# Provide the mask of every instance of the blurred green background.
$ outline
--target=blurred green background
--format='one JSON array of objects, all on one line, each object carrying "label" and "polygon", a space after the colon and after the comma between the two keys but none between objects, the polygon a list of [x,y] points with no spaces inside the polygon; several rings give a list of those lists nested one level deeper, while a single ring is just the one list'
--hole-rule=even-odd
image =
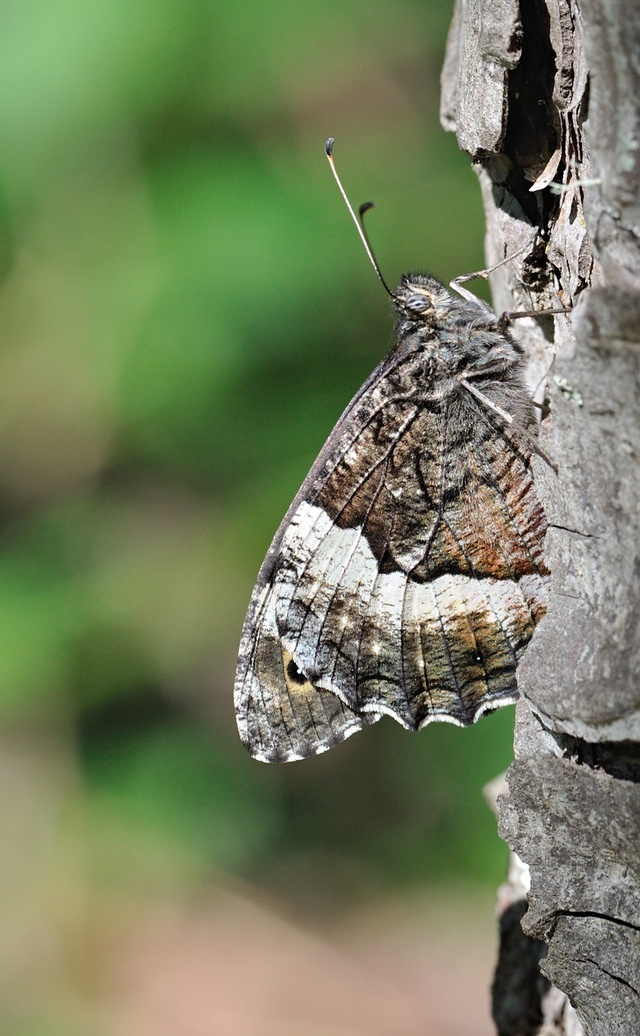
[{"label": "blurred green background", "polygon": [[335,159],[353,203],[376,200],[367,225],[384,274],[393,284],[402,272],[427,269],[444,280],[482,266],[483,219],[477,183],[466,159],[438,124],[439,74],[452,5],[442,0],[295,4],[287,0],[132,0],[8,0],[0,14],[1,351],[0,356],[0,677],[2,805],[2,1013],[11,1034],[71,1033],[78,1000],[90,1002],[96,975],[86,975],[105,904],[184,900],[218,880],[266,897],[297,918],[331,917],[385,896],[443,887],[484,889],[489,903],[507,861],[480,788],[509,764],[512,716],[507,709],[465,732],[443,724],[413,736],[386,719],[332,752],[302,764],[268,768],[249,759],[236,737],[232,706],[233,673],[241,623],[258,567],[285,510],[344,405],[391,344],[392,317],[322,155],[326,136],[336,136]]}]

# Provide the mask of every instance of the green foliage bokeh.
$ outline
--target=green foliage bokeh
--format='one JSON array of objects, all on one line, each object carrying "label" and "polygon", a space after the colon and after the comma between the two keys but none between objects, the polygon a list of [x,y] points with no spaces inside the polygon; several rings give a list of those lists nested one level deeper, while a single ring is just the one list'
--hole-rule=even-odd
[{"label": "green foliage bokeh", "polygon": [[194,880],[217,869],[257,883],[304,909],[329,909],[391,889],[447,881],[500,881],[505,857],[480,799],[481,785],[505,767],[510,755],[509,709],[467,732],[440,726],[412,736],[385,720],[326,756],[288,767],[265,767],[248,759],[235,734],[231,698],[237,640],[253,580],[280,518],[344,405],[390,344],[393,318],[326,167],[322,144],[333,134],[336,160],[354,204],[375,199],[368,228],[387,279],[424,268],[444,280],[482,265],[482,217],[478,187],[464,155],[438,125],[438,80],[451,6],[437,0],[366,5],[358,0],[324,4],[96,0],[4,5],[0,38],[1,241],[0,468],[2,535],[0,562],[0,704],[4,745],[35,745],[45,764],[60,774],[64,839],[86,839],[92,881],[137,887]]}]

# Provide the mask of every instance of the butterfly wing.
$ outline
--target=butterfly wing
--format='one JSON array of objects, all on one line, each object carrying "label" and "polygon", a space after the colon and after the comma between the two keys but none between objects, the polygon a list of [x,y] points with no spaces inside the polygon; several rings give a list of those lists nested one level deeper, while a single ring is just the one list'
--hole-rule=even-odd
[{"label": "butterfly wing", "polygon": [[[371,376],[344,413],[284,519],[259,574],[242,635],[235,694],[239,732],[252,755],[265,761],[289,760],[324,751],[386,713],[413,730],[437,718],[466,725],[491,708],[516,700],[515,666],[544,609],[543,514],[532,485],[528,439],[506,430],[493,412],[460,386],[434,384],[423,354],[395,349]],[[528,403],[516,368],[512,374],[482,387],[496,408]]]}]

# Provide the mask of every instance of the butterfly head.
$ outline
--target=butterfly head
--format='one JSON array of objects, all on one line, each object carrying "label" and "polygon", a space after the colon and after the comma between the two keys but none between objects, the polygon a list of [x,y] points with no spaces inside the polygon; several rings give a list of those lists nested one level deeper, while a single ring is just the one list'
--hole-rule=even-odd
[{"label": "butterfly head", "polygon": [[444,286],[434,278],[421,274],[410,274],[402,277],[399,286],[392,294],[392,300],[401,318],[412,323],[422,323],[431,324],[445,318],[454,304],[453,298]]}]

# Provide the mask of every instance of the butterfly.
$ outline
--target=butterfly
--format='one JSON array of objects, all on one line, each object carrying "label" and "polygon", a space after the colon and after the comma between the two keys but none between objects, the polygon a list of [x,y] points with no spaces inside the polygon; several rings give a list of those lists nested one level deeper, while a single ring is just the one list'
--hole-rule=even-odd
[{"label": "butterfly", "polygon": [[430,275],[408,274],[390,295],[397,317],[394,345],[347,406],[281,523],[260,570],[242,631],[234,694],[238,733],[252,756],[265,762],[292,761],[323,752],[387,714],[414,731],[437,719],[468,726],[486,712],[517,700],[516,665],[546,608],[545,517],[534,487],[531,465],[537,427],[532,403],[524,381],[525,358],[521,347],[487,305],[466,291],[460,299]]}]

